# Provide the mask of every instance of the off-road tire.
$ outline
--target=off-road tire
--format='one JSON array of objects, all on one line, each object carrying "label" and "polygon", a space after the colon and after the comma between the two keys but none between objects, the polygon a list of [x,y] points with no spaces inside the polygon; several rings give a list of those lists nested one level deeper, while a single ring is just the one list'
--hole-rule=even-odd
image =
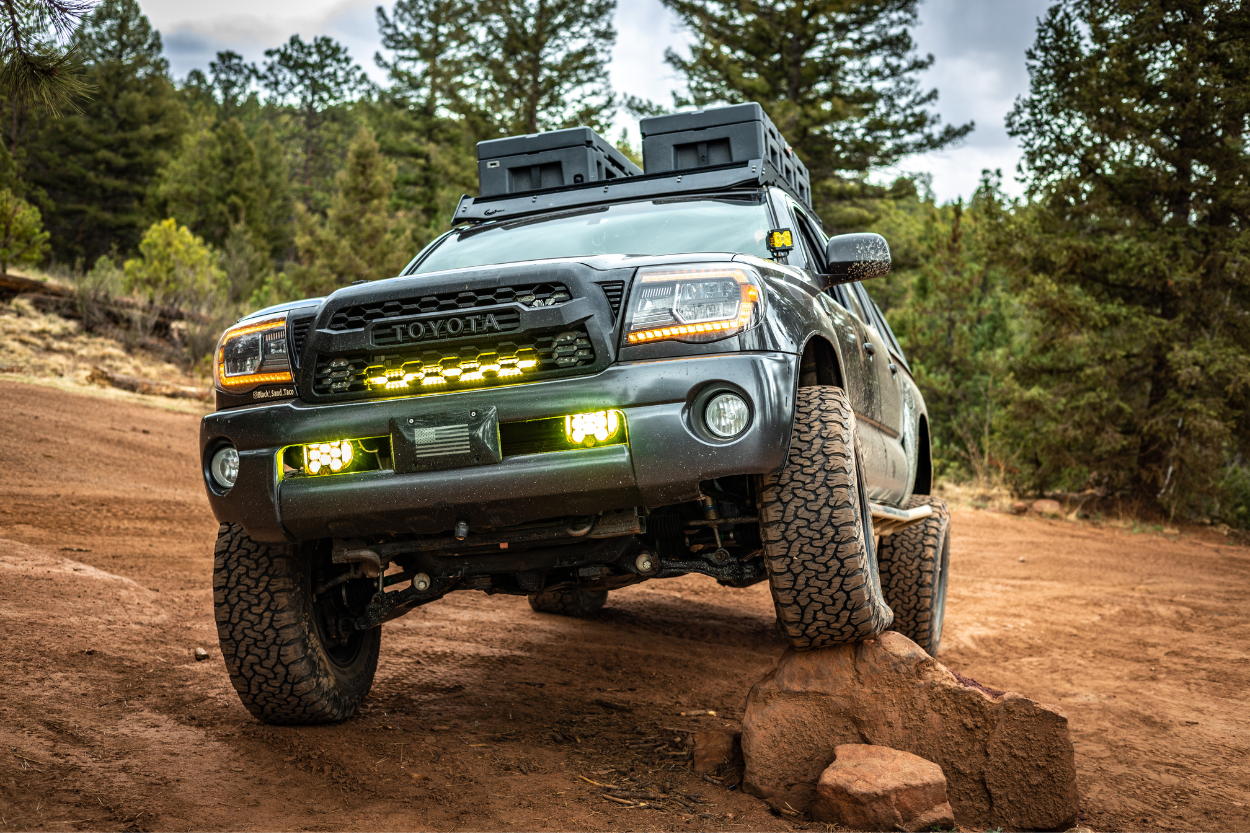
[{"label": "off-road tire", "polygon": [[781,633],[798,651],[854,642],[879,634],[888,628],[893,617],[882,596],[877,570],[870,510],[861,473],[863,469],[855,441],[855,418],[844,390],[830,385],[798,388],[794,423],[787,462],[780,472],[761,477],[759,485],[761,527],[770,585]]},{"label": "off-road tire", "polygon": [[261,721],[274,724],[310,724],[337,721],[353,716],[369,693],[376,670],[380,646],[380,627],[358,633],[344,647],[330,648],[322,637],[312,593],[313,560],[307,548],[269,545],[252,540],[238,524],[221,524],[216,545],[214,564],[214,608],[220,644],[230,678],[244,706]]},{"label": "off-road tire", "polygon": [[924,494],[911,497],[905,508],[913,508],[929,504],[933,510],[933,515],[892,535],[882,537],[878,549],[879,568],[883,593],[894,614],[892,629],[910,638],[932,656],[936,656],[940,647],[949,570],[950,544],[950,514],[944,501]]},{"label": "off-road tire", "polygon": [[534,611],[545,613],[576,617],[588,616],[602,609],[607,602],[608,590],[569,589],[547,590],[528,596],[529,604]]}]

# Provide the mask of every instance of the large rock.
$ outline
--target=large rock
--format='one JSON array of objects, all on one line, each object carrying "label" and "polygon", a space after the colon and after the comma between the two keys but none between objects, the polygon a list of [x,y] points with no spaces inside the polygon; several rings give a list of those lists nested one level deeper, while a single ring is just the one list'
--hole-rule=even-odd
[{"label": "large rock", "polygon": [[939,765],[945,775],[950,802],[960,826],[987,828],[1063,829],[1075,822],[1078,806],[1073,749],[1064,712],[1013,693],[994,692],[957,677],[903,635],[889,632],[859,643],[803,653],[786,651],[777,666],[750,691],[743,724],[744,789],[773,803],[806,813],[811,804],[820,775],[834,759],[837,745],[870,744],[910,752]]},{"label": "large rock", "polygon": [[947,800],[946,781],[940,766],[910,753],[878,746],[857,744],[837,746],[835,760],[820,776],[810,814],[818,821],[835,823],[852,830],[881,831],[922,831],[936,826],[948,830],[954,827],[952,809]]}]

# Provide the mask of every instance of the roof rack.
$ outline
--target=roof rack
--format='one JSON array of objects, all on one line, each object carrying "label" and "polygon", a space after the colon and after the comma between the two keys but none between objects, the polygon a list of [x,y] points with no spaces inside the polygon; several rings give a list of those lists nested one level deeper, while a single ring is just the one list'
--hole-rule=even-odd
[{"label": "roof rack", "polygon": [[748,189],[773,186],[781,189],[802,204],[806,203],[783,174],[765,159],[754,159],[722,165],[632,176],[605,182],[593,182],[533,191],[520,195],[502,195],[482,197],[462,196],[453,218],[453,225],[464,222],[474,223],[543,213],[556,210],[639,199],[668,197],[737,189]]}]

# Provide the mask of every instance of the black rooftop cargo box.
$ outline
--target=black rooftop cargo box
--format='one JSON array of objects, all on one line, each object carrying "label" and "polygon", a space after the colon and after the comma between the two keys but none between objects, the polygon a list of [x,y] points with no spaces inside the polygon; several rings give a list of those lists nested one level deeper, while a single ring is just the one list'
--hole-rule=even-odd
[{"label": "black rooftop cargo box", "polygon": [[810,207],[810,176],[806,168],[790,148],[759,104],[749,103],[692,112],[645,118],[639,124],[643,140],[644,167],[647,174],[687,170],[764,158],[783,177],[801,203]]},{"label": "black rooftop cargo box", "polygon": [[579,127],[567,129],[479,142],[477,146],[480,192],[483,197],[518,194],[576,184],[606,181],[641,175],[642,171],[607,141],[590,128]]}]

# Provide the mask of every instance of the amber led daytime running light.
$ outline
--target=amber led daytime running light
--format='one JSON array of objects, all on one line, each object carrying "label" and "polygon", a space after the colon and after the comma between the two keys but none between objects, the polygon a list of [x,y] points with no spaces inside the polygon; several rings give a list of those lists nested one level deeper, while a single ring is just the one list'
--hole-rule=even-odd
[{"label": "amber led daytime running light", "polygon": [[227,376],[225,372],[225,348],[228,342],[246,335],[285,327],[286,315],[228,330],[224,334],[218,347],[217,378],[218,385],[223,388],[238,387],[249,385],[288,383],[294,381],[290,371],[272,373],[256,373],[238,376]]},{"label": "amber led daytime running light", "polygon": [[737,317],[690,324],[675,324],[629,333],[628,340],[631,344],[689,335],[742,330],[749,324],[755,306],[759,301],[759,291],[747,278],[744,272],[738,269],[701,269],[697,270],[673,270],[648,274],[641,278],[642,283],[668,282],[694,279],[731,278],[739,284],[742,298]]}]

